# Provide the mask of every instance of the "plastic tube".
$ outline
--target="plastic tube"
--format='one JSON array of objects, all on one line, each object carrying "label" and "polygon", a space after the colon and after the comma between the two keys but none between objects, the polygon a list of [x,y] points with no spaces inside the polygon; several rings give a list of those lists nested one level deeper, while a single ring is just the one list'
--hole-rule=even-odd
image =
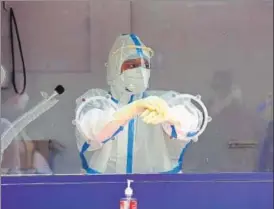
[{"label": "plastic tube", "polygon": [[16,136],[29,124],[36,119],[41,115],[51,108],[57,104],[58,100],[54,99],[55,100],[47,100],[43,101],[33,108],[14,121],[9,128],[5,131],[1,137],[1,154],[5,150]]},{"label": "plastic tube", "polygon": [[48,97],[45,93],[41,93],[44,97],[44,99],[34,107],[15,120],[4,132],[1,136],[1,156],[4,151],[10,144],[15,137],[17,137],[20,132],[29,124],[51,108],[56,105],[59,100],[55,99],[56,96],[61,94],[65,91],[64,90],[63,86],[59,85],[56,88],[54,93]]}]

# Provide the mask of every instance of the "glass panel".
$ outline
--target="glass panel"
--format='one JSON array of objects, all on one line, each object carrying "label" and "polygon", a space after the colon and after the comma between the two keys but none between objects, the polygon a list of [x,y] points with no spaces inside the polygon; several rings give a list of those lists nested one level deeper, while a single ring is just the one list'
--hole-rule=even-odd
[{"label": "glass panel", "polygon": [[[1,14],[1,161],[2,173],[7,175],[22,174],[73,174],[138,173],[204,173],[273,171],[273,89],[273,14],[272,1],[255,0],[229,1],[192,0],[184,1],[103,1],[14,2],[7,2],[5,6],[7,11],[2,9]],[[20,96],[20,91],[24,86],[23,65],[14,25],[13,31],[14,54],[11,49],[9,21],[10,8],[13,9],[18,28],[26,72],[26,89]],[[14,68],[12,60],[14,55]]]}]

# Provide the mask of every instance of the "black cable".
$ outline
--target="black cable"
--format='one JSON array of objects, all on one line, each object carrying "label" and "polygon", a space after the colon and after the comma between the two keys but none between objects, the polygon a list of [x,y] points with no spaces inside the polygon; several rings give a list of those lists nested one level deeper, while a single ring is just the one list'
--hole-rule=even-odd
[{"label": "black cable", "polygon": [[[22,48],[17,24],[15,16],[12,8],[10,8],[9,22],[10,36],[11,57],[12,59],[12,84],[14,89],[16,93],[21,95],[22,94],[25,92],[26,86],[26,70],[25,65]],[[15,27],[16,36],[18,43],[19,50],[22,63],[23,71],[23,80],[24,78],[23,84],[23,88],[20,93],[16,85],[16,79],[15,66],[14,53],[14,49],[13,30],[13,22]]]}]

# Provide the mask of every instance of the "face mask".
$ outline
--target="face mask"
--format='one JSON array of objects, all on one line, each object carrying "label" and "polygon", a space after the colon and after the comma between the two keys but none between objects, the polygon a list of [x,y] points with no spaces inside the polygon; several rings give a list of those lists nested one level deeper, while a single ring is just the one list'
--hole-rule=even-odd
[{"label": "face mask", "polygon": [[143,67],[139,67],[137,68],[131,69],[123,72],[121,76],[126,90],[135,94],[141,93],[145,91],[148,87],[149,80],[150,76],[150,70]]}]

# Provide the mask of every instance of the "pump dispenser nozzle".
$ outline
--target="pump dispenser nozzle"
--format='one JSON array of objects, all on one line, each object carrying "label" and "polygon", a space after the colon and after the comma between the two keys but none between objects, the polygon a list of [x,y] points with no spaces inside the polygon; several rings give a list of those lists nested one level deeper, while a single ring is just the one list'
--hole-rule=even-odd
[{"label": "pump dispenser nozzle", "polygon": [[131,197],[133,195],[133,191],[131,187],[130,187],[132,182],[135,182],[132,180],[127,180],[127,188],[125,190],[125,196],[127,197]]}]

